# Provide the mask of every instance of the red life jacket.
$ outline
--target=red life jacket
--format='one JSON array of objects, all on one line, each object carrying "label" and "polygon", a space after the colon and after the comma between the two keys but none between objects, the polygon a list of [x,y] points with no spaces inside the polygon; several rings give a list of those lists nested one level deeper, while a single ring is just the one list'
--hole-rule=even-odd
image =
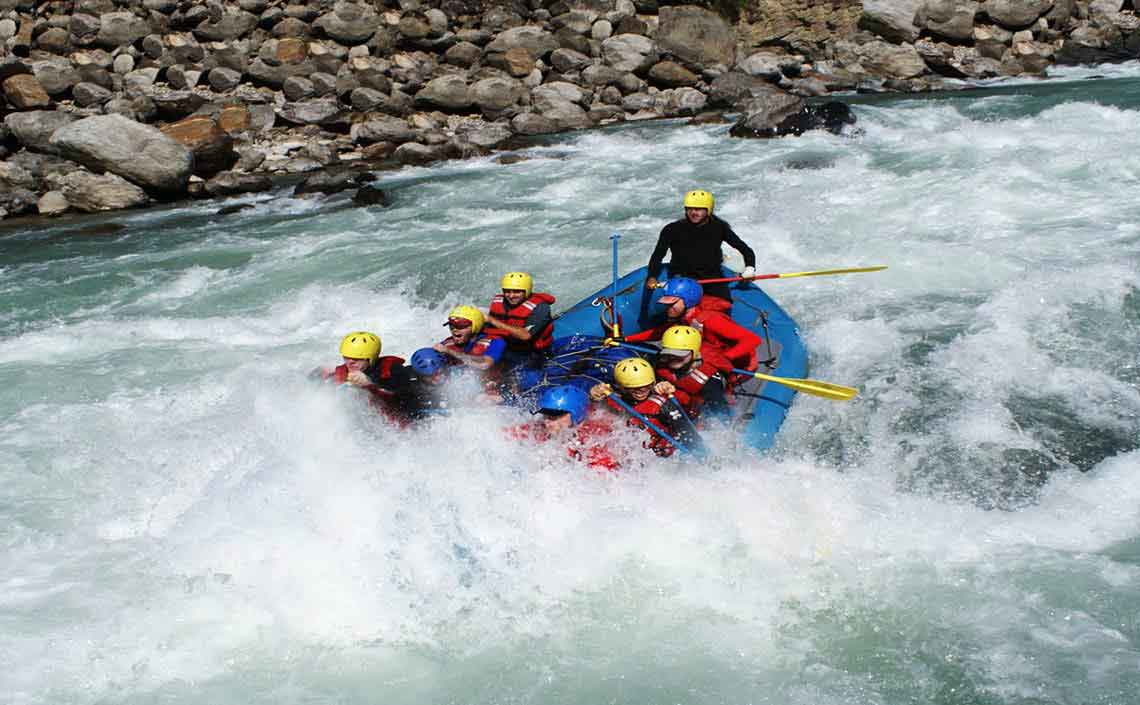
[{"label": "red life jacket", "polygon": [[701,393],[711,377],[721,371],[713,361],[703,357],[698,364],[692,364],[688,370],[683,372],[678,376],[677,372],[667,367],[661,367],[656,370],[657,379],[673,383],[677,390],[676,395],[677,399],[689,414],[695,414],[703,403]]},{"label": "red life jacket", "polygon": [[[365,370],[365,374],[372,380],[378,379],[382,380],[390,378],[393,367],[404,364],[404,359],[397,356],[382,356]],[[348,368],[346,364],[342,364],[332,369],[324,368],[322,372],[322,379],[342,383],[347,382]],[[372,371],[375,366],[378,371],[378,375]]]},{"label": "red life jacket", "polygon": [[[536,292],[517,306],[508,309],[505,299],[501,293],[493,297],[488,311],[491,315],[514,327],[525,327],[527,318],[540,303],[553,304],[556,298],[548,293]],[[485,335],[505,338],[508,349],[512,351],[541,351],[549,348],[553,340],[553,319],[540,331],[533,333],[530,340],[524,341],[512,336],[504,329],[488,326],[484,331]]]},{"label": "red life jacket", "polygon": [[[404,363],[404,359],[397,356],[381,356],[364,372],[373,383],[362,387],[370,393],[370,404],[383,410],[383,402],[393,397],[393,393],[377,385],[377,380],[382,381],[390,378],[392,369]],[[322,379],[340,384],[347,383],[348,367],[344,363],[330,370],[326,368],[322,371]]]},{"label": "red life jacket", "polygon": [[[666,398],[653,392],[647,399],[632,405],[634,410],[648,419],[651,425],[658,430],[668,432],[655,417],[660,413],[666,402]],[[642,445],[653,450],[655,454],[664,457],[670,456],[674,450],[673,446],[658,434],[649,429],[645,429],[651,438]],[[628,413],[611,398],[607,398],[607,403],[610,407],[622,414]],[[644,424],[639,419],[629,416],[628,425],[633,427],[644,428]]]}]

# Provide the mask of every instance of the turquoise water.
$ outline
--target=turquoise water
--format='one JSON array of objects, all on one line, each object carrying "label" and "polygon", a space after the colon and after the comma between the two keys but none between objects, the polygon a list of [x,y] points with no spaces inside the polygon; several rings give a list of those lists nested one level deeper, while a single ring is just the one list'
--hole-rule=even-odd
[{"label": "turquoise water", "polygon": [[[395,205],[376,210],[270,194],[245,198],[254,208],[217,217],[218,202],[41,224],[0,238],[0,656],[0,691],[10,703],[848,703],[1111,704],[1135,702],[1140,685],[1140,367],[1140,71],[1128,66],[965,95],[858,101],[859,133],[767,141],[730,140],[726,127],[651,123],[580,134],[524,151],[529,160],[506,166],[489,158],[379,174]],[[443,336],[440,324],[451,305],[488,302],[502,271],[525,268],[566,306],[609,281],[609,233],[622,232],[622,270],[644,265],[661,225],[678,215],[680,194],[697,186],[714,191],[720,213],[757,251],[762,273],[887,263],[884,273],[774,281],[766,288],[801,325],[814,377],[862,389],[850,404],[798,396],[775,449],[762,457],[715,433],[718,460],[704,465],[653,458],[614,477],[597,477],[552,449],[520,447],[500,431],[519,417],[476,401],[472,384],[453,390],[461,413],[403,433],[372,417],[357,398],[306,381],[310,368],[335,361],[339,336],[359,327],[381,334],[386,352],[402,355]]]}]

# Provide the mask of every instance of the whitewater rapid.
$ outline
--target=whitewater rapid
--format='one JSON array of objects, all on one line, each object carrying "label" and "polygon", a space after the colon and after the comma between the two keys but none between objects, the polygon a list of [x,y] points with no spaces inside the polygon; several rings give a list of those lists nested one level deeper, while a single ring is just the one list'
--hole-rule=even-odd
[{"label": "whitewater rapid", "polygon": [[[367,210],[273,194],[243,197],[253,208],[219,217],[216,202],[101,217],[127,227],[106,236],[80,236],[68,221],[0,238],[0,619],[0,689],[8,703],[558,702],[812,703],[1129,703],[1140,688],[1140,375],[1136,353],[1140,339],[1140,77],[1129,67],[1108,78],[1015,86],[953,97],[870,99],[856,105],[858,132],[764,141],[731,140],[724,125],[643,124],[573,135],[523,151],[528,160],[506,166],[492,157],[379,174],[394,206]],[[778,281],[765,288],[800,323],[814,378],[860,387],[861,397],[847,405],[799,395],[773,451],[761,456],[714,432],[715,462],[652,459],[613,476],[599,476],[548,448],[521,447],[501,432],[518,414],[476,402],[473,383],[453,391],[461,412],[403,432],[373,417],[360,399],[308,381],[309,370],[336,360],[336,341],[351,329],[379,332],[386,353],[405,354],[442,337],[445,311],[459,303],[486,305],[503,270],[526,269],[566,307],[609,281],[609,233],[620,231],[622,271],[641,266],[684,191],[699,186],[717,194],[717,211],[757,252],[762,273],[887,263],[884,273]]]}]

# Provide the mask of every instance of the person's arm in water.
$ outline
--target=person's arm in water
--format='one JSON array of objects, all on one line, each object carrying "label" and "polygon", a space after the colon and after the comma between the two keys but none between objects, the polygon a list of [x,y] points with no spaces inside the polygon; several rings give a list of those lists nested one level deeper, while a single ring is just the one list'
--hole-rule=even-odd
[{"label": "person's arm in water", "polygon": [[442,344],[435,344],[434,349],[453,358],[465,365],[481,370],[486,370],[490,368],[500,360],[505,349],[505,341],[500,338],[494,338],[488,345],[483,353],[474,354],[458,351]]},{"label": "person's arm in water", "polygon": [[657,243],[648,263],[647,270],[646,288],[651,289],[655,288],[658,282],[657,277],[660,273],[664,257],[670,249],[671,243],[671,239],[667,233],[668,225],[661,230]]}]

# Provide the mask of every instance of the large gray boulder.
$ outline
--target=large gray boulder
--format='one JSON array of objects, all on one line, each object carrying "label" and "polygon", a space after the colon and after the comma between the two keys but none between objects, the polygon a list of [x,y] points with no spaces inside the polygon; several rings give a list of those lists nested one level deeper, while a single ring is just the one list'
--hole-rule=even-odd
[{"label": "large gray boulder", "polygon": [[512,137],[513,133],[507,124],[500,123],[494,123],[456,131],[462,143],[473,145],[481,149],[491,149],[501,144]]},{"label": "large gray boulder", "polygon": [[919,37],[920,29],[915,23],[915,15],[925,0],[863,0],[863,11],[859,21],[859,26],[893,42],[913,42]]},{"label": "large gray boulder", "polygon": [[915,19],[916,24],[934,34],[955,41],[962,42],[973,39],[975,17],[980,5],[973,0],[926,0],[917,12]]},{"label": "large gray boulder", "polygon": [[848,42],[836,42],[836,56],[854,56],[855,61],[861,65],[867,73],[876,76],[901,79],[913,78],[927,71],[927,66],[913,45],[896,45],[885,41],[877,40],[863,44],[855,45]]},{"label": "large gray boulder", "polygon": [[716,64],[731,65],[735,62],[736,50],[736,40],[735,31],[721,15],[701,7],[693,5],[672,5],[660,8],[658,28],[656,38],[661,51],[672,55],[686,62],[702,66],[711,66]]},{"label": "large gray boulder", "polygon": [[288,122],[300,125],[329,125],[339,122],[343,116],[343,111],[335,99],[320,98],[290,103],[286,103],[277,109],[277,115]]},{"label": "large gray boulder", "polygon": [[511,129],[517,134],[530,136],[558,132],[559,128],[554,121],[544,116],[534,113],[522,113],[511,119]]},{"label": "large gray boulder", "polygon": [[680,87],[674,89],[662,91],[655,98],[655,108],[667,116],[689,116],[697,114],[705,108],[707,101],[705,94],[691,87]]},{"label": "large gray boulder", "polygon": [[455,74],[440,77],[430,80],[415,96],[415,103],[421,106],[439,108],[447,110],[456,110],[468,108],[472,103],[470,91],[464,76]]},{"label": "large gray boulder", "polygon": [[812,130],[825,130],[840,135],[846,126],[855,124],[856,118],[847,104],[835,100],[822,103],[803,105],[795,112],[774,123],[765,123],[755,122],[750,125],[746,120],[741,120],[730,129],[730,134],[735,137],[762,138],[778,137],[790,135],[800,135]]},{"label": "large gray boulder", "polygon": [[[95,39],[96,44],[107,49],[113,49],[133,43],[151,33],[148,23],[130,12],[108,12],[99,16],[99,29]],[[76,20],[74,15],[71,24],[73,35],[76,28]]]},{"label": "large gray boulder", "polygon": [[350,135],[353,142],[360,144],[373,144],[379,142],[388,142],[399,144],[415,140],[417,134],[408,124],[406,120],[394,117],[384,116],[379,116],[368,121],[352,125]]},{"label": "large gray boulder", "polygon": [[77,117],[72,114],[54,111],[27,111],[7,115],[4,120],[5,125],[13,136],[26,148],[31,151],[52,154],[58,154],[58,150],[51,144],[50,139],[56,130],[75,121]]},{"label": "large gray boulder", "polygon": [[489,112],[503,111],[516,105],[520,102],[525,94],[525,88],[521,82],[511,78],[496,76],[492,76],[476,82],[470,86],[469,96],[473,103],[481,110]]},{"label": "large gray boulder", "polygon": [[72,66],[71,62],[65,59],[50,59],[32,62],[32,70],[33,74],[45,91],[52,97],[58,97],[65,94],[81,81],[80,73]]},{"label": "large gray boulder", "polygon": [[532,101],[537,101],[544,98],[558,98],[582,105],[587,105],[593,94],[574,84],[563,81],[553,81],[539,86],[532,91]]},{"label": "large gray boulder", "polygon": [[316,71],[316,67],[313,61],[307,59],[296,63],[283,63],[276,65],[270,64],[257,57],[248,66],[247,73],[253,82],[266,85],[279,90],[283,88],[284,81],[293,76],[308,76]]},{"label": "large gray boulder", "polygon": [[537,58],[541,58],[559,48],[559,44],[554,35],[536,26],[528,25],[509,29],[501,33],[484,48],[487,53],[504,53],[512,49],[519,48],[525,49]]},{"label": "large gray boulder", "polygon": [[722,107],[740,110],[748,103],[754,99],[761,98],[785,92],[762,77],[749,75],[739,71],[731,71],[714,79],[709,88],[709,107]]},{"label": "large gray boulder", "polygon": [[784,91],[773,91],[762,97],[754,98],[746,103],[743,110],[744,114],[733,127],[730,133],[734,136],[761,136],[769,133],[786,119],[796,114],[804,105],[803,99]]},{"label": "large gray boulder", "polygon": [[344,45],[351,46],[365,43],[373,36],[379,23],[375,10],[367,4],[340,1],[336,3],[333,11],[323,15],[314,22],[314,26],[324,31],[326,35]]},{"label": "large gray boulder", "polygon": [[231,8],[223,12],[220,18],[216,21],[206,21],[194,29],[194,35],[200,40],[204,41],[223,42],[232,41],[244,36],[253,30],[258,25],[258,17],[248,12],[238,9]]},{"label": "large gray boulder", "polygon": [[1016,30],[1028,27],[1034,23],[1038,18],[1044,15],[1053,7],[1055,0],[986,0],[982,5],[981,9],[993,22],[1008,29]]},{"label": "large gray boulder", "polygon": [[60,128],[52,135],[50,143],[63,156],[94,170],[116,174],[146,189],[161,193],[184,193],[193,168],[193,156],[188,149],[156,128],[136,122],[120,115],[103,115],[85,118]]},{"label": "large gray boulder", "polygon": [[93,212],[123,209],[145,205],[149,200],[145,190],[114,174],[94,174],[84,171],[78,170],[69,173],[49,176],[46,181],[50,188],[61,193],[72,208],[87,212]]},{"label": "large gray boulder", "polygon": [[546,95],[534,98],[533,106],[543,117],[550,121],[560,130],[580,129],[592,126],[592,122],[585,110],[577,104],[563,98],[552,95]]},{"label": "large gray boulder", "polygon": [[605,40],[602,44],[602,57],[606,64],[620,72],[645,73],[658,59],[657,45],[650,39],[641,35],[631,34],[620,34]]},{"label": "large gray boulder", "polygon": [[560,48],[551,53],[550,59],[551,63],[556,70],[563,73],[578,70],[590,65],[591,61],[590,57],[584,54],[568,48]]}]

